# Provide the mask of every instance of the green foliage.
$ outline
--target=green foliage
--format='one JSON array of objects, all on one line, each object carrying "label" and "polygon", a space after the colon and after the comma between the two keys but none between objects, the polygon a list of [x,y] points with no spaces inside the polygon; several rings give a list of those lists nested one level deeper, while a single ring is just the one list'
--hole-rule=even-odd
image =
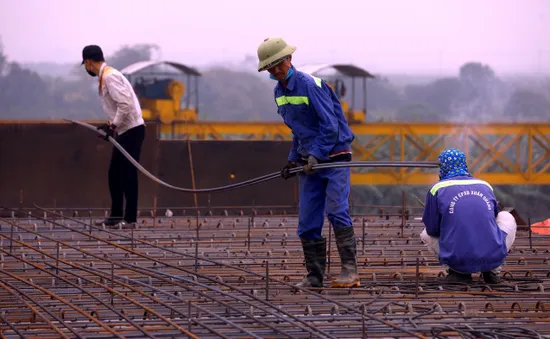
[{"label": "green foliage", "polygon": [[0,76],[3,75],[3,72],[7,62],[7,58],[3,50],[3,44],[0,36]]},{"label": "green foliage", "polygon": [[200,96],[202,99],[200,103],[200,118],[206,120],[204,115],[208,115],[208,120],[219,121],[275,121],[279,119],[273,97],[273,87],[275,83],[269,79],[265,80],[256,76],[252,73],[241,72],[217,67],[210,69],[204,70],[200,88]]},{"label": "green foliage", "polygon": [[541,93],[533,92],[523,89],[515,90],[508,100],[507,104],[503,113],[507,117],[512,118],[519,118],[518,121],[527,121],[536,120],[537,117],[541,115],[550,116],[550,100]]},{"label": "green foliage", "polygon": [[122,69],[134,63],[142,61],[146,61],[151,60],[154,52],[160,49],[158,45],[154,44],[136,44],[138,45],[130,46],[126,45],[117,50],[113,55],[109,56],[109,64],[117,69]]}]

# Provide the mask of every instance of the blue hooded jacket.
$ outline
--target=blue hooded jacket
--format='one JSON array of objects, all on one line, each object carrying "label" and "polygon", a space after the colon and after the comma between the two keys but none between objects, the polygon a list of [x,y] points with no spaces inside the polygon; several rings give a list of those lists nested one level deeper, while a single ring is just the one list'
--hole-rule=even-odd
[{"label": "blue hooded jacket", "polygon": [[354,139],[353,133],[349,127],[339,100],[333,90],[321,79],[299,71],[293,67],[286,88],[278,82],[274,90],[275,101],[278,107],[278,112],[282,117],[285,124],[293,131],[293,146],[289,154],[288,160],[296,162],[307,159],[311,154],[321,162],[326,162],[342,154],[352,154],[350,145]]},{"label": "blue hooded jacket", "polygon": [[439,158],[440,164],[440,181],[432,186],[426,197],[423,219],[428,236],[439,237],[440,252],[439,257],[440,263],[447,265],[457,272],[470,273],[489,271],[503,264],[507,254],[507,250],[505,241],[507,234],[499,228],[496,222],[496,217],[498,213],[498,205],[492,188],[487,182],[473,178],[469,173],[464,153],[455,149],[443,151]]}]

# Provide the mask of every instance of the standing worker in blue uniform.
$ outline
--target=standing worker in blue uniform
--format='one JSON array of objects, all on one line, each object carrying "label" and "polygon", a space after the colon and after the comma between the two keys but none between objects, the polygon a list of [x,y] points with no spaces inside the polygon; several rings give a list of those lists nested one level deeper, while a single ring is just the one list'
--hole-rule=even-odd
[{"label": "standing worker in blue uniform", "polygon": [[498,204],[491,185],[484,181],[472,177],[468,170],[465,154],[461,151],[456,149],[450,149],[441,153],[439,157],[440,165],[440,181],[432,186],[426,197],[423,219],[426,228],[420,235],[421,240],[426,244],[431,252],[436,255],[442,264],[446,265],[448,270],[447,281],[456,282],[472,282],[471,273],[482,272],[483,278],[486,283],[497,283],[501,281],[498,275],[501,267],[515,239],[517,225],[513,216],[507,211],[498,211]]},{"label": "standing worker in blue uniform", "polygon": [[296,48],[289,45],[281,38],[269,38],[264,40],[258,48],[259,72],[266,70],[270,73],[270,78],[277,81],[274,91],[275,101],[284,122],[293,132],[293,145],[289,153],[288,162],[281,172],[282,177],[287,179],[295,175],[288,172],[291,168],[303,165],[303,171],[299,175],[299,220],[297,234],[301,239],[308,274],[297,286],[304,287],[322,287],[325,273],[326,259],[326,239],[322,235],[325,209],[334,230],[337,246],[341,261],[341,272],[339,278],[332,281],[332,287],[352,287],[360,285],[356,261],[356,241],[348,204],[350,189],[350,168],[334,168],[313,170],[313,166],[321,163],[351,161],[350,145],[354,139],[337,96],[325,81],[297,70],[292,64],[292,55]]}]

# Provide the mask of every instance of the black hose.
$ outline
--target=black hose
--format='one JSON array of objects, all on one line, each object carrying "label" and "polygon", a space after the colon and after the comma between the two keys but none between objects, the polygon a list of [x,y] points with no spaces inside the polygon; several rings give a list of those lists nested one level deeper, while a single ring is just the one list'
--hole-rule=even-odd
[{"label": "black hose", "polygon": [[[189,193],[204,193],[221,192],[231,190],[248,186],[275,179],[281,177],[280,172],[276,172],[230,185],[204,189],[191,189],[174,186],[163,181],[154,176],[142,166],[112,137],[108,137],[108,139],[135,167],[148,177],[159,184],[172,189]],[[350,162],[339,162],[318,164],[311,167],[314,169],[356,167],[406,167],[429,168],[439,168],[439,162],[419,161],[403,161],[399,162],[393,161],[354,161]],[[84,122],[65,119],[65,120],[87,128],[103,136],[107,136],[105,132],[98,129],[94,126]],[[289,170],[290,173],[295,173],[303,171],[303,166],[299,166]]]}]

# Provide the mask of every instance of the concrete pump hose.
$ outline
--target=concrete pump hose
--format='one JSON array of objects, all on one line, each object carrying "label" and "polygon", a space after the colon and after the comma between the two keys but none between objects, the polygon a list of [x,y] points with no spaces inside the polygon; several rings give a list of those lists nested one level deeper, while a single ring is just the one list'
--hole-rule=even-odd
[{"label": "concrete pump hose", "polygon": [[[163,181],[154,176],[142,166],[113,138],[109,137],[109,141],[141,172],[155,182],[171,189],[189,193],[204,193],[221,192],[249,186],[281,177],[280,171],[270,174],[240,182],[224,186],[204,189],[191,189],[174,186]],[[312,167],[314,169],[333,168],[354,167],[405,167],[428,168],[439,168],[439,162],[419,161],[404,161],[400,162],[392,161],[353,161],[351,162],[339,162],[319,164]],[[65,120],[87,128],[105,137],[106,133],[98,129],[94,126],[84,122],[65,119]],[[303,171],[303,165],[289,170],[290,173],[295,173]]]}]

